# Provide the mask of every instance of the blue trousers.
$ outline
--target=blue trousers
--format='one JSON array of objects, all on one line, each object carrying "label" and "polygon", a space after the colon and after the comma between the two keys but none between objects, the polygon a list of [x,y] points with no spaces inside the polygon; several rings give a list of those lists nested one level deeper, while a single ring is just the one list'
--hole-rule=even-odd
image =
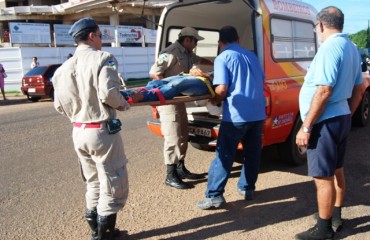
[{"label": "blue trousers", "polygon": [[[145,102],[157,101],[159,100],[155,92],[150,90],[156,88],[160,90],[166,100],[172,99],[176,96],[182,95],[191,96],[196,96],[203,95],[209,93],[209,90],[206,84],[201,80],[195,77],[191,76],[186,76],[178,75],[176,76],[170,77],[160,80],[155,80],[151,81],[144,87],[146,91],[142,91],[144,98],[142,101]],[[124,90],[120,93],[127,98],[128,98],[132,91],[136,90]]]},{"label": "blue trousers", "polygon": [[258,176],[262,147],[262,138],[263,120],[254,122],[238,123],[226,122],[222,121],[220,126],[216,149],[216,156],[211,165],[208,174],[208,184],[205,194],[207,198],[211,198],[219,196],[223,194],[235,157],[239,142],[241,142],[243,146],[243,164],[240,177],[237,186],[241,189],[247,192],[253,192],[255,189],[255,185]]}]

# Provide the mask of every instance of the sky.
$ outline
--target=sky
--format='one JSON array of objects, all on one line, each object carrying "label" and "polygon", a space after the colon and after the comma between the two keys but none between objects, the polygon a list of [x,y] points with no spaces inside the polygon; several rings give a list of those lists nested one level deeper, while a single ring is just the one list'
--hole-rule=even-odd
[{"label": "sky", "polygon": [[319,11],[324,8],[328,6],[335,6],[342,10],[344,14],[345,18],[343,33],[353,34],[357,32],[368,28],[368,21],[370,21],[370,0],[300,0],[310,4],[315,7],[317,11]]}]

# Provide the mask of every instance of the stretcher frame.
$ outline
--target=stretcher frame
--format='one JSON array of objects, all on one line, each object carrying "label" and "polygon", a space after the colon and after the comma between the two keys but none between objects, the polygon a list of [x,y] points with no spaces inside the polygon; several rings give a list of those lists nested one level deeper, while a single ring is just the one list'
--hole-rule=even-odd
[{"label": "stretcher frame", "polygon": [[148,105],[153,106],[168,105],[182,103],[195,101],[199,100],[203,100],[212,98],[212,95],[210,94],[205,94],[207,95],[195,96],[178,96],[172,99],[168,100],[165,101],[165,104],[163,104],[159,101],[143,102],[131,103],[130,105],[131,107],[142,106],[146,106]]}]

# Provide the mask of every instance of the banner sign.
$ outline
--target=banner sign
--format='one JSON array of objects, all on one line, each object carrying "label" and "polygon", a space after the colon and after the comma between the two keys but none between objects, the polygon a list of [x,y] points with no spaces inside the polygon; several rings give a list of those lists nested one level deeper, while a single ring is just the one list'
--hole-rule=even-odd
[{"label": "banner sign", "polygon": [[55,44],[62,45],[74,45],[75,43],[74,39],[68,33],[72,25],[62,24],[55,24],[53,25],[55,37]]},{"label": "banner sign", "polygon": [[[9,28],[10,30],[12,43],[46,43],[51,44],[50,24],[28,23],[9,23]],[[117,26],[118,42],[121,43],[142,43],[145,39],[145,43],[155,43],[157,30],[148,29],[138,26]],[[55,45],[74,45],[76,44],[73,38],[68,33],[72,25],[66,24],[53,24]],[[98,25],[102,34],[102,43],[115,43],[115,26],[109,25]]]},{"label": "banner sign", "polygon": [[46,44],[50,44],[51,42],[50,25],[48,24],[36,23],[9,22],[9,26],[11,41],[13,43],[25,43]]},{"label": "banner sign", "polygon": [[111,25],[99,25],[99,28],[102,34],[102,42],[105,43],[111,43],[115,42],[115,27]]},{"label": "banner sign", "polygon": [[145,43],[156,43],[156,38],[157,30],[143,28],[143,33],[145,37]]},{"label": "banner sign", "polygon": [[[62,24],[54,24],[55,40],[56,44],[59,45],[74,45],[75,43],[74,38],[67,33],[70,29],[72,25]],[[115,41],[114,37],[115,33],[114,30],[114,26],[108,25],[99,25],[100,30],[102,34],[102,42],[105,43],[111,43]]]},{"label": "banner sign", "polygon": [[142,43],[142,31],[143,27],[139,26],[119,26],[117,27],[118,31],[118,42],[123,43]]}]

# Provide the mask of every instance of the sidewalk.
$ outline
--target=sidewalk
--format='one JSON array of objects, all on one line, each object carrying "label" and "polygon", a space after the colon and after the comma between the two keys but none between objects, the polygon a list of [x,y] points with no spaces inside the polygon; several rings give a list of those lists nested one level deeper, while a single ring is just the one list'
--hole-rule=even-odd
[{"label": "sidewalk", "polygon": [[28,101],[27,96],[26,96],[21,93],[6,93],[6,96],[7,100],[0,99],[0,106],[9,105],[25,103]]}]

